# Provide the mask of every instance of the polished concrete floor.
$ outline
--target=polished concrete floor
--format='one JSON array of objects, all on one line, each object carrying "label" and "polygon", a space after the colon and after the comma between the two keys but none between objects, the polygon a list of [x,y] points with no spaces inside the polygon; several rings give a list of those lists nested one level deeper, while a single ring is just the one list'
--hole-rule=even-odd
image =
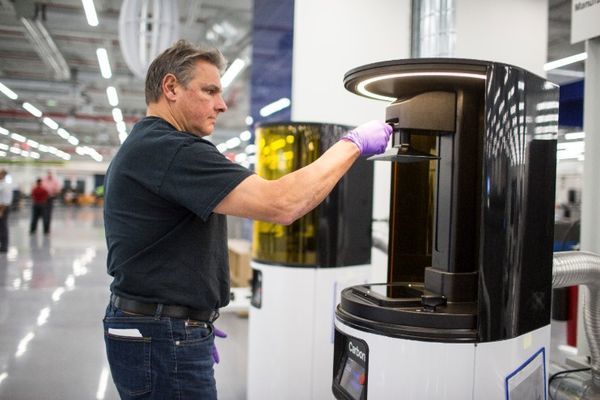
[{"label": "polished concrete floor", "polygon": [[[104,240],[101,208],[66,208],[56,207],[51,235],[45,236],[40,232],[32,236],[28,234],[30,213],[29,208],[10,213],[10,238],[9,253],[0,255],[0,399],[21,400],[119,399],[110,376],[104,350],[102,319],[108,298],[110,278],[106,273],[106,248]],[[245,399],[246,384],[247,340],[247,319],[240,315],[239,308],[223,312],[217,326],[229,334],[227,339],[218,339],[221,362],[215,369],[220,400]]]}]

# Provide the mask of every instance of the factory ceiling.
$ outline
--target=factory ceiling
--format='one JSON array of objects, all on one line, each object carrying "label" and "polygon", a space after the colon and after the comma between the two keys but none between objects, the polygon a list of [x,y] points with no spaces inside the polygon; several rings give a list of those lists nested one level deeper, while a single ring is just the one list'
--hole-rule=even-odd
[{"label": "factory ceiling", "polygon": [[[0,82],[16,94],[16,100],[0,94],[0,156],[5,153],[7,158],[18,158],[22,155],[9,151],[14,148],[39,154],[41,160],[54,161],[67,154],[73,159],[90,160],[90,155],[76,148],[91,148],[106,161],[110,160],[120,145],[119,132],[112,107],[107,97],[107,87],[114,87],[118,95],[118,103],[127,133],[145,111],[143,80],[132,73],[125,62],[119,41],[119,18],[122,0],[94,0],[99,23],[96,27],[88,24],[81,0],[0,0]],[[212,139],[218,143],[240,134],[246,127],[245,117],[249,114],[249,82],[251,63],[252,0],[176,0],[179,9],[180,37],[196,43],[205,43],[219,48],[230,62],[240,57],[249,63],[225,91],[225,96],[229,109],[219,122]],[[548,61],[585,51],[584,44],[570,45],[570,18],[571,0],[549,0]],[[583,78],[583,62],[549,73],[549,78],[559,84]],[[109,79],[102,77],[97,54],[97,48],[105,48],[110,62],[112,75]],[[42,117],[36,117],[22,107],[26,101],[42,112]],[[50,122],[43,122],[44,116],[49,118],[64,130],[59,130]]]}]

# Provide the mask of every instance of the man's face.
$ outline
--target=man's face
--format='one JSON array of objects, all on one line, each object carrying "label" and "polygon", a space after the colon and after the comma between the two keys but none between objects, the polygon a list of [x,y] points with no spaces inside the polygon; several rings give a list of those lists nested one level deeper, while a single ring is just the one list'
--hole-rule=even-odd
[{"label": "man's face", "polygon": [[222,97],[222,90],[220,80],[219,70],[213,65],[205,61],[198,61],[196,64],[193,77],[185,86],[178,84],[176,88],[177,99],[173,105],[173,111],[179,124],[183,130],[202,137],[211,134],[214,130],[218,114],[227,110],[227,107]]}]

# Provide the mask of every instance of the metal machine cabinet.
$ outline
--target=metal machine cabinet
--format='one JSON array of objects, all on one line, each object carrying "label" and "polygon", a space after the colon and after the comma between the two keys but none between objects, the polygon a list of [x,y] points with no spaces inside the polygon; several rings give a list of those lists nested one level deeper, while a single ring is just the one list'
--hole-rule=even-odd
[{"label": "metal machine cabinet", "polygon": [[[389,101],[385,118],[394,128],[392,149],[372,158],[392,162],[387,283],[358,285],[344,290],[336,314],[333,391],[337,398],[354,400],[392,398],[395,392],[404,399],[546,399],[552,277],[554,204],[558,115],[558,87],[521,68],[493,62],[448,58],[396,60],[361,66],[345,74],[345,88],[357,94]],[[361,357],[356,356],[359,345]]]},{"label": "metal machine cabinet", "polygon": [[[315,210],[288,226],[259,221],[254,221],[252,298],[249,319],[248,399],[320,399],[331,397],[331,366],[333,355],[334,309],[339,300],[342,288],[367,281],[370,272],[373,175],[373,164],[366,160],[358,160],[327,197]],[[350,128],[338,125],[294,122],[259,125],[256,130],[257,158],[257,174],[266,179],[276,179],[310,164],[341,138]]]}]

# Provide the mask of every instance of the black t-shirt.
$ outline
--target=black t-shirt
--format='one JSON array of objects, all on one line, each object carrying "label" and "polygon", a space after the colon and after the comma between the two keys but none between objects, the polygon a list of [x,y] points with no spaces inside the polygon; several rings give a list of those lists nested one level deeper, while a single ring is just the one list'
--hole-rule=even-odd
[{"label": "black t-shirt", "polygon": [[108,251],[108,273],[114,277],[111,290],[115,295],[146,302],[182,305],[202,310],[211,310],[225,306],[229,300],[229,278],[226,217],[212,212],[215,206],[234,188],[252,172],[230,161],[220,153],[212,143],[189,133],[178,131],[166,121],[156,117],[146,117],[136,124],[109,166],[105,180],[104,222]]}]

